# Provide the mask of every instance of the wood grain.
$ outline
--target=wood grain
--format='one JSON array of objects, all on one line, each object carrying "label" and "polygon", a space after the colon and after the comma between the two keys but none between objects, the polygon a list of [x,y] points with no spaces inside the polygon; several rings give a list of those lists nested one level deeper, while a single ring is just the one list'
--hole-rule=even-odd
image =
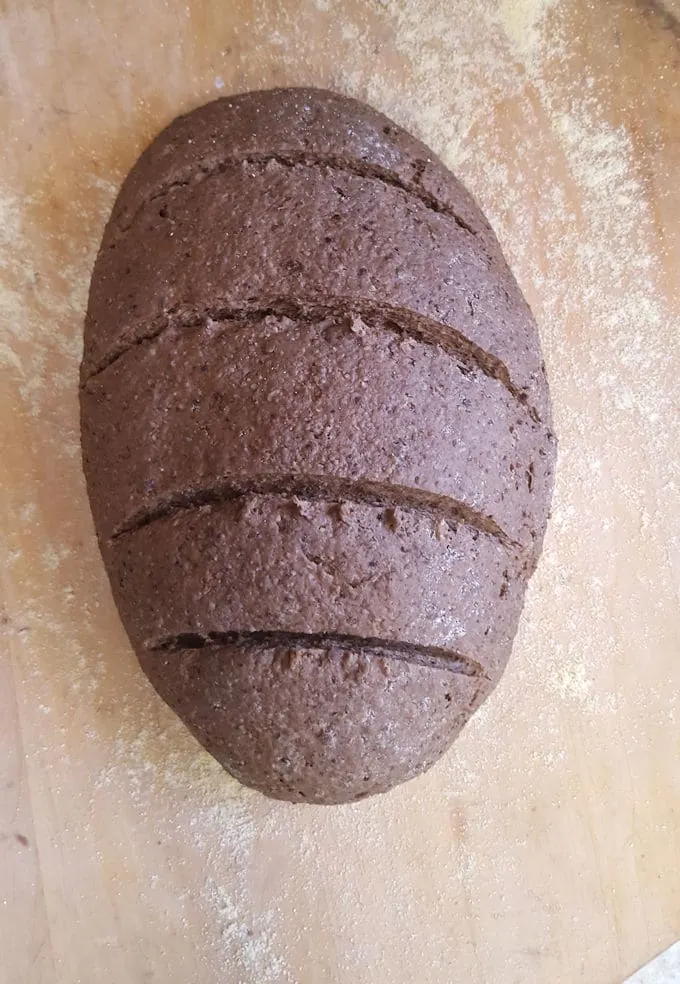
[{"label": "wood grain", "polygon": [[[2,458],[0,705],[0,984],[183,982],[425,984],[616,984],[680,935],[680,621],[680,332],[680,84],[677,0],[667,3],[572,0],[352,0],[146,2],[7,0],[0,5],[0,126],[5,139],[0,191],[0,443]],[[428,775],[375,801],[328,810],[278,805],[240,788],[214,766],[142,678],[117,619],[96,546],[80,468],[76,393],[83,318],[92,261],[117,187],[145,143],[177,113],[223,93],[276,84],[328,85],[368,100],[422,136],[454,167],[486,209],[539,321],[553,394],[561,457],[552,523],[506,679],[448,756]]]}]

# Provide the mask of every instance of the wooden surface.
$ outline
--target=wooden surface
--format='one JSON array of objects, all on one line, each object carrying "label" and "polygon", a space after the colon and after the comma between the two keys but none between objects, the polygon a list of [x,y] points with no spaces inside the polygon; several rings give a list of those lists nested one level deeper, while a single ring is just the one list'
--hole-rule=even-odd
[{"label": "wooden surface", "polygon": [[[2,521],[2,634],[0,638],[0,984],[226,984],[575,984],[615,984],[680,935],[680,546],[680,331],[680,54],[677,4],[538,0],[290,0],[286,3],[152,0],[1,0],[0,312]],[[561,453],[553,519],[506,679],[452,751],[430,774],[389,795],[348,808],[294,808],[243,790],[211,764],[143,680],[118,622],[95,543],[79,465],[77,374],[89,272],[117,186],[142,147],[175,114],[221,93],[277,84],[324,84],[366,98],[424,137],[456,169],[488,212],[539,320],[554,400]]]}]

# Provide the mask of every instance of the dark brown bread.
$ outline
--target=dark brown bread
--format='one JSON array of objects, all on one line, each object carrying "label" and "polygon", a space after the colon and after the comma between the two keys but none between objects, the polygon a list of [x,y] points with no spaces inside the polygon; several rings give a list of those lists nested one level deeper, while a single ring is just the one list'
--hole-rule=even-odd
[{"label": "dark brown bread", "polygon": [[[377,308],[390,311],[405,329],[430,337],[452,352],[467,351],[490,375],[499,377],[542,417],[546,411],[547,392],[539,342],[528,305],[508,290],[497,261],[489,258],[449,216],[435,212],[404,190],[324,166],[284,165],[271,159],[267,163],[234,165],[197,183],[173,188],[160,204],[155,200],[142,207],[126,235],[112,242],[106,233],[91,285],[86,335],[92,359],[85,362],[93,371],[165,322],[219,312],[277,309],[282,302],[301,314],[350,305],[361,315]],[[213,242],[221,243],[216,255]]]},{"label": "dark brown bread", "polygon": [[396,183],[422,199],[432,208],[450,215],[479,239],[482,247],[500,256],[500,248],[489,223],[465,188],[423,143],[366,104],[332,92],[309,88],[292,88],[250,92],[215,100],[175,119],[143,153],[126,180],[113,210],[110,232],[118,234],[132,223],[137,211],[149,200],[161,197],[172,184],[190,184],[236,160],[276,158],[290,162],[326,163],[375,176],[377,180]]},{"label": "dark brown bread", "polygon": [[363,652],[346,651],[326,646],[319,648],[248,646],[241,644],[179,650],[171,653],[140,651],[141,664],[159,693],[182,718],[203,745],[241,781],[275,797],[297,802],[342,803],[379,793],[424,771],[442,755],[492,688],[489,681]]},{"label": "dark brown bread", "polygon": [[520,567],[495,537],[480,533],[465,524],[453,526],[437,517],[413,511],[358,504],[289,499],[270,495],[252,495],[213,505],[184,509],[118,538],[105,550],[110,569],[116,572],[112,582],[124,624],[135,646],[158,647],[191,633],[208,640],[214,633],[270,631],[309,635],[351,636],[397,641],[412,647],[435,648],[464,654],[469,664],[494,677],[507,659],[520,612],[523,593]]},{"label": "dark brown bread", "polygon": [[468,194],[427,148],[369,107],[320,90],[275,90],[220,100],[174,122],[141,157],[120,192],[94,270],[86,324],[81,401],[84,468],[101,547],[123,623],[154,686],[213,754],[241,780],[273,796],[310,802],[341,802],[384,790],[424,770],[441,754],[498,680],[509,655],[529,577],[539,556],[552,490],[555,453],[548,392],[535,325],[486,220]]},{"label": "dark brown bread", "polygon": [[[506,538],[531,547],[536,527],[543,528],[552,480],[551,439],[543,426],[533,421],[502,384],[435,347],[395,333],[382,320],[370,325],[351,314],[304,324],[282,317],[210,323],[191,329],[172,329],[124,354],[106,372],[96,375],[84,389],[83,454],[99,463],[91,481],[98,528],[108,537],[178,499],[198,498],[234,482],[267,481],[270,476],[302,490],[306,481],[344,489],[348,482],[381,483],[411,491],[411,497],[438,504],[443,512],[476,520],[482,528],[501,530]],[[392,490],[385,494],[410,501],[408,492]],[[143,457],[130,451],[143,445],[147,450]]]}]

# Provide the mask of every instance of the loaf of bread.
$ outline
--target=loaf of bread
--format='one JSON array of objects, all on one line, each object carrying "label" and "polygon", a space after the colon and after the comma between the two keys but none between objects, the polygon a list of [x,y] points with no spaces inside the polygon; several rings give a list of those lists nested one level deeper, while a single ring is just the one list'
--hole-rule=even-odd
[{"label": "loaf of bread", "polygon": [[337,94],[313,89],[280,89],[220,99],[177,119],[147,149],[123,183],[93,269],[80,388],[83,459],[92,511],[117,606],[145,673],[200,741],[235,777],[274,798],[336,804],[383,791],[423,771],[441,755],[499,680],[511,650],[527,584],[540,554],[552,490],[556,447],[537,328],[488,222],[464,188],[424,145],[371,108]]}]

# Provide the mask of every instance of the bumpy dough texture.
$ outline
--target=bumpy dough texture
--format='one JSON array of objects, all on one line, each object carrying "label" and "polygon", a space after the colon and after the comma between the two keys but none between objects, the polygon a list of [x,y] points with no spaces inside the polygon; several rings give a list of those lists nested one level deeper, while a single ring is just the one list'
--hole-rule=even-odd
[{"label": "bumpy dough texture", "polygon": [[360,653],[284,647],[251,649],[224,644],[205,651],[190,649],[168,653],[143,652],[140,662],[162,696],[214,756],[225,763],[235,777],[269,795],[297,801],[338,804],[382,792],[426,769],[446,750],[491,688],[489,681],[456,674],[447,669],[427,668],[401,660]]},{"label": "bumpy dough texture", "polygon": [[120,614],[147,676],[205,747],[240,780],[274,797],[317,803],[345,802],[388,789],[426,769],[441,755],[500,678],[512,646],[528,581],[540,555],[553,486],[555,455],[549,397],[536,325],[485,218],[464,188],[423,144],[364,104],[322,90],[285,88],[221,99],[175,120],[144,153],[124,183],[104,235],[91,283],[82,370],[81,421],[84,466],[98,537]]}]

